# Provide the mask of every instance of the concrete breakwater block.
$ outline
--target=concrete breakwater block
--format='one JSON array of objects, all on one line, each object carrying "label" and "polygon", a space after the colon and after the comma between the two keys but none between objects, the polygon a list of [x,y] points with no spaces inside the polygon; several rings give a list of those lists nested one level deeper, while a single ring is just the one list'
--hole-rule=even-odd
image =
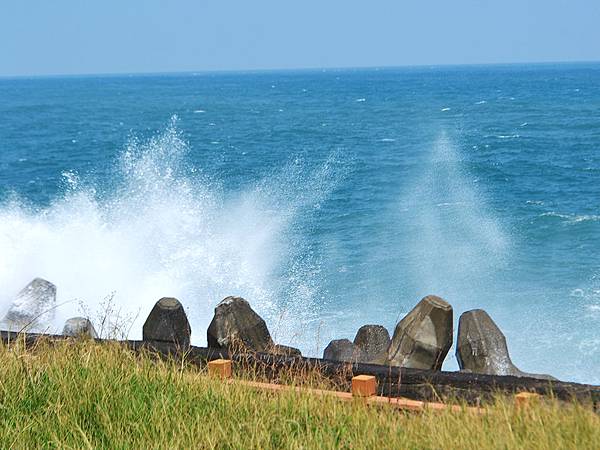
[{"label": "concrete breakwater block", "polygon": [[56,295],[57,289],[55,285],[48,281],[41,278],[35,278],[19,292],[11,304],[5,316],[0,323],[0,328],[11,331],[27,331],[31,332],[40,331],[44,331],[43,323],[50,323],[54,317],[54,309],[56,306]]},{"label": "concrete breakwater block", "polygon": [[143,326],[143,341],[156,341],[174,343],[183,348],[188,348],[190,344],[191,328],[184,309],[181,303],[175,298],[166,297],[161,299],[156,303]]},{"label": "concrete breakwater block", "polygon": [[284,345],[280,344],[275,344],[269,349],[269,353],[280,355],[294,357],[299,357],[303,355],[300,350],[294,347]]},{"label": "concrete breakwater block", "polygon": [[440,370],[443,362],[452,344],[453,336],[453,311],[451,305],[439,297],[431,295],[422,299],[396,326],[388,351],[388,361],[389,365],[421,369]]},{"label": "concrete breakwater block", "polygon": [[485,310],[477,309],[462,313],[459,322],[456,355],[460,368],[471,372],[492,375],[507,375],[555,380],[552,376],[547,375],[526,373],[517,368],[513,363],[510,357],[505,336]]},{"label": "concrete breakwater block", "polygon": [[353,343],[347,339],[337,339],[330,342],[324,350],[323,355],[323,359],[335,361],[352,362],[358,362],[363,360],[364,356],[362,350]]},{"label": "concrete breakwater block", "polygon": [[67,320],[63,328],[62,334],[66,336],[78,337],[83,336],[89,337],[94,339],[98,337],[97,333],[93,325],[89,319],[82,317],[74,317]]},{"label": "concrete breakwater block", "polygon": [[386,364],[387,350],[390,344],[390,336],[388,330],[384,327],[380,325],[363,325],[358,331],[354,339],[354,345],[360,349],[362,354],[362,358],[361,362],[377,364]]},{"label": "concrete breakwater block", "polygon": [[251,308],[249,303],[244,298],[231,296],[222,300],[215,308],[215,314],[207,330],[208,347],[221,349],[248,350],[263,352],[267,352],[275,346],[264,320]]}]

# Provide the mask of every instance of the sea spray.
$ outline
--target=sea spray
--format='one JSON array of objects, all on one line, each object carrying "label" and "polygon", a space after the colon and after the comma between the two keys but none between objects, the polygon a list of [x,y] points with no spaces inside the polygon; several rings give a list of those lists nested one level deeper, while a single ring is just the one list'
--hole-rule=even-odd
[{"label": "sea spray", "polygon": [[[409,310],[419,298],[429,294],[440,295],[453,305],[457,319],[461,312],[474,308],[495,308],[502,293],[502,270],[509,264],[512,244],[510,236],[486,203],[485,195],[475,178],[466,170],[465,161],[458,146],[446,134],[442,134],[424,155],[411,179],[405,183],[394,213],[398,233],[395,241],[402,250],[396,260],[397,270],[401,275],[402,292],[400,298],[403,309]],[[452,352],[447,359],[447,368],[457,368]]]},{"label": "sea spray", "polygon": [[583,288],[573,289],[565,302],[568,307],[561,314],[562,321],[557,325],[553,324],[548,326],[552,333],[553,338],[559,342],[554,343],[559,347],[563,347],[556,353],[577,355],[577,357],[565,358],[560,358],[561,369],[569,373],[588,373],[593,374],[585,382],[600,386],[600,375],[597,370],[600,364],[600,337],[598,333],[600,329],[600,272],[592,276],[586,282],[582,283]]},{"label": "sea spray", "polygon": [[410,252],[412,263],[409,268],[414,284],[425,292],[435,292],[451,297],[472,296],[476,291],[485,292],[497,278],[497,270],[506,265],[510,254],[510,237],[487,205],[484,194],[476,179],[465,170],[465,162],[458,147],[444,133],[433,145],[403,197],[401,216],[408,230],[406,243]]},{"label": "sea spray", "polygon": [[[131,298],[135,301],[143,297],[137,290],[162,274],[158,269],[146,276],[147,266],[161,265],[156,252],[146,251],[136,234],[127,236],[125,213],[111,212],[111,202],[120,202],[132,211],[141,210],[144,202],[127,201],[130,176],[116,156],[132,133],[139,137],[129,145],[135,164],[154,130],[162,129],[170,114],[178,112],[187,157],[172,159],[179,171],[175,189],[191,190],[192,206],[211,219],[194,221],[206,230],[186,233],[192,246],[178,245],[172,255],[194,254],[195,236],[209,236],[219,217],[237,227],[230,213],[242,202],[261,219],[262,212],[284,224],[278,238],[267,238],[262,248],[273,269],[264,283],[247,282],[246,295],[265,286],[260,308],[272,331],[287,324],[301,324],[305,341],[295,340],[305,353],[319,356],[330,339],[353,338],[360,326],[369,323],[385,325],[389,329],[424,295],[434,290],[454,304],[457,317],[464,308],[483,307],[505,333],[513,360],[523,370],[548,373],[564,379],[598,383],[600,361],[598,301],[590,277],[600,269],[597,249],[600,235],[598,132],[600,91],[596,76],[599,65],[562,65],[404,69],[322,72],[68,77],[2,79],[0,137],[0,301],[4,307],[33,277],[49,272],[67,272],[63,278],[77,279],[92,264],[79,255],[86,247],[58,232],[89,224],[88,236],[105,238],[107,243],[86,245],[92,254],[108,254],[107,278],[121,282],[118,286],[82,277],[77,290],[63,301],[90,301],[94,314],[114,290],[117,301],[128,281],[121,280],[120,265],[125,267],[124,278],[137,267]],[[481,245],[489,258],[464,251],[460,259],[451,253],[446,268],[438,261],[439,276],[424,263],[427,243],[449,245],[455,235],[440,225],[442,236],[429,239],[419,227],[426,215],[410,197],[434,175],[436,140],[452,147],[461,181],[482,200],[472,211],[491,220],[508,245],[493,253],[494,244]],[[182,302],[210,303],[216,288],[196,291],[187,285],[210,271],[203,263],[192,278],[182,275],[173,283],[194,295]],[[188,222],[186,213],[174,217],[128,214],[142,225],[139,235],[157,219]],[[459,207],[446,198],[428,207],[438,222]],[[202,308],[188,307],[190,315],[195,314],[194,338],[204,339]],[[319,182],[325,182],[323,201],[305,201],[292,213],[297,194],[320,197]],[[329,195],[329,181],[339,178],[339,166],[349,163],[351,170]],[[157,247],[168,232],[162,224],[152,244]],[[315,297],[302,308],[315,313],[296,315],[295,306]],[[121,301],[115,306],[136,315],[138,310]],[[185,209],[175,196],[175,205],[167,204],[167,212]],[[57,205],[63,201],[67,211],[61,220]],[[340,148],[328,168],[328,152]],[[148,305],[156,300],[158,292],[149,292]],[[239,219],[255,236],[259,230]],[[141,329],[144,312],[131,332]],[[323,180],[315,180],[320,167],[324,167]],[[268,318],[265,312],[272,301],[275,305]],[[41,251],[54,253],[54,258],[40,256]],[[77,264],[66,264],[74,252]],[[58,182],[62,171],[65,176],[61,190]],[[77,202],[90,207],[78,212]],[[214,258],[222,260],[220,247]]]},{"label": "sea spray", "polygon": [[292,159],[288,165],[237,192],[227,192],[222,182],[187,164],[186,155],[190,150],[177,127],[175,117],[165,131],[145,142],[133,136],[115,165],[115,182],[111,192],[100,192],[82,176],[71,172],[63,173],[63,193],[46,208],[32,208],[14,199],[0,207],[0,313],[6,310],[14,295],[35,276],[43,277],[58,285],[56,320],[48,326],[58,332],[66,318],[86,312],[99,319],[107,312],[128,323],[122,330],[132,338],[141,337],[141,325],[156,300],[164,296],[176,296],[187,307],[193,331],[192,342],[205,344],[205,331],[216,303],[227,295],[244,296],[273,326],[273,335],[290,344],[305,322],[323,306],[319,294],[319,261],[298,231],[298,227],[307,228],[314,214],[342,176],[333,155],[318,168],[309,170],[299,159]]},{"label": "sea spray", "polygon": [[[595,278],[584,284],[586,289],[576,289],[563,299],[564,309],[557,312],[550,303],[557,295],[547,286],[532,286],[526,282],[513,283],[525,273],[526,268],[516,265],[516,255],[523,244],[523,238],[491,208],[486,187],[469,171],[469,160],[457,142],[443,133],[425,154],[413,176],[406,182],[394,215],[398,230],[403,230],[393,247],[404,249],[397,261],[396,269],[401,275],[400,303],[404,310],[409,310],[417,299],[428,294],[440,295],[453,305],[456,324],[460,315],[467,310],[481,308],[487,310],[506,335],[513,360],[524,370],[544,372],[566,379],[576,379],[573,374],[592,373],[599,363],[600,345],[597,334],[600,284]],[[448,370],[459,368],[452,348],[443,367]],[[599,377],[591,376],[585,382],[599,383]]]}]

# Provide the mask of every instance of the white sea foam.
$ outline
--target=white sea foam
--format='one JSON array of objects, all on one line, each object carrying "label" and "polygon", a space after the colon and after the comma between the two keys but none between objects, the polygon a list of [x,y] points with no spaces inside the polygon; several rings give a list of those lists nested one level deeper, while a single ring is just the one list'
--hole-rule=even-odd
[{"label": "white sea foam", "polygon": [[486,100],[482,100],[475,103],[477,105],[486,104],[487,102]]},{"label": "white sea foam", "polygon": [[[100,196],[75,173],[64,172],[64,194],[46,208],[33,210],[15,200],[0,206],[0,317],[4,314],[17,292],[36,276],[46,278],[58,286],[56,321],[47,325],[58,332],[66,318],[88,312],[94,317],[104,315],[105,298],[114,293],[112,315],[133,320],[130,337],[140,337],[143,322],[155,302],[163,296],[177,296],[187,308],[193,331],[192,340],[199,345],[205,342],[205,332],[216,303],[229,294],[246,297],[255,309],[267,319],[279,318],[284,312],[295,315],[297,326],[318,310],[313,301],[318,295],[318,261],[296,231],[299,219],[306,222],[335,185],[338,175],[330,160],[311,172],[298,160],[237,193],[226,193],[220,182],[198,174],[202,172],[186,165],[184,157],[189,149],[173,122],[166,131],[147,142],[132,138],[115,167],[118,185],[112,193]],[[295,330],[270,326],[279,339],[289,343]]]},{"label": "white sea foam", "polygon": [[446,108],[442,108],[441,111],[444,112],[449,111],[452,109],[448,107],[444,107]]},{"label": "white sea foam", "polygon": [[458,206],[466,204],[463,202],[440,202],[442,203],[437,203],[436,206],[441,207],[454,206]]},{"label": "white sea foam", "polygon": [[551,212],[546,212],[539,215],[542,217],[554,217],[558,218],[563,219],[568,223],[573,223],[571,224],[590,221],[596,221],[600,220],[600,215],[594,215],[580,214],[582,215],[574,214],[566,214],[550,211]]},{"label": "white sea foam", "polygon": [[366,98],[359,98],[354,101],[358,102],[365,102],[366,100]]}]

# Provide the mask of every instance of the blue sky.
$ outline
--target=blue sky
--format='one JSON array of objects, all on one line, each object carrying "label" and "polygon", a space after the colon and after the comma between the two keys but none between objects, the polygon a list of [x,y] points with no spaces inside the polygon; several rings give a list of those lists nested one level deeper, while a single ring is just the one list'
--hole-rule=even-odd
[{"label": "blue sky", "polygon": [[0,0],[0,75],[20,75],[152,72],[378,66],[568,61],[600,61],[600,0],[318,0],[88,0]]}]

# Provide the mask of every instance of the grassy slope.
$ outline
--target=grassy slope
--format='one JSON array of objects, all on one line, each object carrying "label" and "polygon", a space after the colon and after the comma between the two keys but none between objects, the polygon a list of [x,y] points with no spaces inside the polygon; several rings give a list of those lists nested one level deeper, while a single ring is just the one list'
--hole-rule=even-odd
[{"label": "grassy slope", "polygon": [[85,343],[44,345],[31,352],[0,345],[0,448],[60,447],[151,448],[484,448],[598,448],[600,441],[600,417],[577,405],[560,406],[554,403],[538,406],[525,413],[516,412],[508,400],[499,400],[484,417],[475,417],[466,413],[441,413],[407,414],[386,407],[379,408],[294,393],[268,394],[210,379],[201,371],[134,355],[115,345],[110,346]]}]

